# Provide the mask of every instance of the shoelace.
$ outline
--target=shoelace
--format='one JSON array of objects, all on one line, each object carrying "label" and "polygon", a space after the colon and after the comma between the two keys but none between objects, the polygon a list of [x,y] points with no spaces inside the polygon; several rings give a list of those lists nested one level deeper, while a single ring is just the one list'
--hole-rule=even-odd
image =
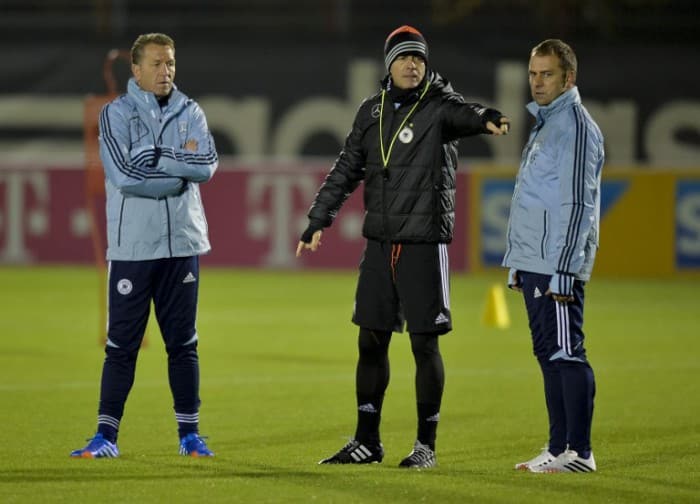
[{"label": "shoelace", "polygon": [[195,434],[192,438],[187,441],[182,445],[182,449],[183,449],[190,453],[195,451],[199,452],[210,451],[207,445],[204,440],[208,439],[208,436],[200,436],[199,434]]},{"label": "shoelace", "polygon": [[102,436],[98,437],[97,435],[90,438],[86,438],[86,442],[87,440],[89,442],[88,446],[92,445],[93,443],[102,442],[113,444],[108,440]]},{"label": "shoelace", "polygon": [[206,446],[205,440],[208,439],[208,436],[204,436],[196,435],[185,443],[187,445],[192,444],[196,447],[202,446],[202,445]]},{"label": "shoelace", "polygon": [[429,448],[422,446],[418,447],[414,447],[413,453],[410,458],[414,459],[417,462],[425,462],[429,461],[433,458],[434,454]]},{"label": "shoelace", "polygon": [[349,451],[350,449],[354,449],[358,447],[360,444],[357,440],[353,439],[350,439],[347,444],[343,447],[341,451]]},{"label": "shoelace", "polygon": [[118,450],[115,443],[113,443],[102,436],[95,435],[91,438],[85,438],[89,442],[87,445],[82,451],[84,452],[88,451],[93,452],[102,456],[114,457],[118,456]]}]

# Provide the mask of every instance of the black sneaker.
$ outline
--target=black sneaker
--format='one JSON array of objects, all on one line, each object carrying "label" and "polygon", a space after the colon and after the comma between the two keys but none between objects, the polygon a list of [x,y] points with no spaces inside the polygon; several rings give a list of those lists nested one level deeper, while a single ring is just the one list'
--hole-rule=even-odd
[{"label": "black sneaker", "polygon": [[420,441],[416,441],[413,449],[409,455],[400,462],[399,467],[404,468],[431,468],[437,466],[435,452],[427,445],[420,443]]},{"label": "black sneaker", "polygon": [[367,446],[352,438],[347,444],[331,457],[321,460],[318,464],[359,464],[378,463],[382,462],[384,454],[382,444]]}]

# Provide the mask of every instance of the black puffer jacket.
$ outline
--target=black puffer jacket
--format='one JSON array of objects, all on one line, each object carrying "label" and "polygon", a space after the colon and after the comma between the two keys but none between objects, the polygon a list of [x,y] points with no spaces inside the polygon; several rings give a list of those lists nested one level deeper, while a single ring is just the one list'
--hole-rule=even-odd
[{"label": "black puffer jacket", "polygon": [[[365,100],[359,108],[351,131],[339,156],[318,192],[309,212],[310,228],[319,229],[330,226],[347,197],[364,181],[364,204],[366,213],[363,228],[363,236],[370,239],[395,243],[448,243],[452,240],[455,216],[455,204],[457,153],[457,138],[488,132],[485,127],[486,117],[492,120],[501,114],[476,104],[466,104],[461,95],[453,91],[449,83],[433,71],[416,90],[415,96],[395,110],[389,94],[385,93],[383,108],[381,92]],[[381,129],[383,138],[380,143],[380,115],[382,120]]]}]

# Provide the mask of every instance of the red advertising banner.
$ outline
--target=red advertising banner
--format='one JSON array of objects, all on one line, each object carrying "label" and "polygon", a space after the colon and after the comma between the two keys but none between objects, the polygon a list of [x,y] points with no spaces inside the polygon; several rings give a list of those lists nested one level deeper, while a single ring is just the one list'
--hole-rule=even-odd
[{"label": "red advertising banner", "polygon": [[0,168],[0,263],[23,264],[46,263],[88,263],[94,261],[90,233],[90,220],[85,203],[83,170],[45,167],[40,168],[21,166]]},{"label": "red advertising banner", "polygon": [[[365,244],[361,232],[363,218],[362,189],[361,185],[344,205],[332,227],[324,232],[321,249],[315,253],[307,253],[297,260],[295,250],[300,234],[307,224],[306,212],[332,163],[316,161],[309,163],[271,164],[222,164],[212,180],[201,186],[213,251],[202,259],[202,265],[275,268],[357,268]],[[89,263],[96,261],[91,237],[89,203],[95,210],[97,227],[103,237],[104,219],[104,202],[97,199],[90,202],[85,195],[85,173],[82,167],[0,167],[0,264]],[[462,173],[458,177],[457,229],[450,253],[452,270],[463,270],[466,266],[465,241],[467,221],[466,206],[466,176]],[[104,254],[104,243],[97,248]]]}]

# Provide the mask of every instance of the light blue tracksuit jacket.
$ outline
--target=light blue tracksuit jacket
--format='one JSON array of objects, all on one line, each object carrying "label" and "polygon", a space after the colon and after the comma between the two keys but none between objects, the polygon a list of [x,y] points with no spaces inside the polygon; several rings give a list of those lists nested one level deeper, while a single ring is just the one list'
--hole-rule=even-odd
[{"label": "light blue tracksuit jacket", "polygon": [[[203,112],[197,103],[174,87],[166,106],[162,109],[153,93],[142,90],[132,77],[128,83],[127,93],[117,98],[102,109],[99,125],[100,154],[106,177],[107,260],[133,261],[197,255],[210,251],[207,225],[198,184],[209,180],[218,166],[218,156]],[[187,150],[184,145],[193,139],[197,145],[196,151]]]},{"label": "light blue tracksuit jacket", "polygon": [[570,295],[574,278],[585,281],[590,278],[599,241],[601,171],[604,161],[604,143],[601,131],[582,104],[577,86],[565,92],[547,106],[538,106],[534,101],[528,104],[527,109],[537,119],[524,150],[511,204],[507,235],[507,247],[502,265],[511,268],[511,277],[516,270],[551,275],[550,289],[554,294]]}]

